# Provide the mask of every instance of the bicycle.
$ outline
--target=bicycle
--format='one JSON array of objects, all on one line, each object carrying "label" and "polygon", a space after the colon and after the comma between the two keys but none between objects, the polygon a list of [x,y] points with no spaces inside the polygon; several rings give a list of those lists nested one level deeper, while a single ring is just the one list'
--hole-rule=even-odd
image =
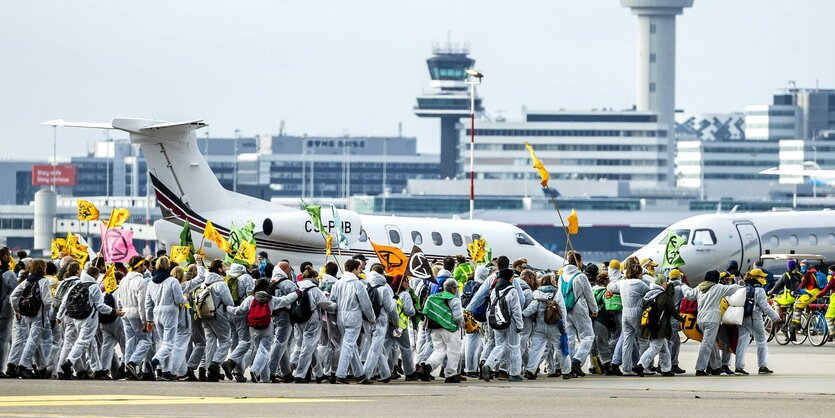
[{"label": "bicycle", "polygon": [[782,306],[778,312],[783,321],[778,328],[774,329],[774,338],[779,345],[788,345],[790,342],[796,345],[802,345],[808,338],[808,333],[807,331],[809,319],[809,312],[805,309],[801,315],[799,324],[794,324],[792,321],[794,310],[794,304]]},{"label": "bicycle", "polygon": [[824,312],[828,309],[828,304],[824,303],[816,303],[808,305],[811,311],[808,322],[807,329],[807,335],[809,340],[812,345],[818,347],[822,346],[831,339],[831,336],[825,319]]}]

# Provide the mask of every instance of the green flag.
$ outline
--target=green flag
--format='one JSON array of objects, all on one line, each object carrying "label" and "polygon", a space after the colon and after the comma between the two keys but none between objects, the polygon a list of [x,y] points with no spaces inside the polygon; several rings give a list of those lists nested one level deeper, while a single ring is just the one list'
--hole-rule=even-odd
[{"label": "green flag", "polygon": [[313,223],[314,228],[318,230],[324,238],[327,234],[324,229],[321,217],[321,205],[307,205],[302,198],[302,203],[305,209],[309,215]]},{"label": "green flag", "polygon": [[665,252],[662,262],[662,268],[672,268],[684,266],[685,262],[680,254],[680,249],[686,242],[686,237],[676,235],[671,229],[668,236]]},{"label": "green flag", "polygon": [[241,228],[234,228],[234,222],[230,228],[229,243],[231,248],[231,252],[225,256],[225,262],[228,264],[236,263],[244,265],[248,267],[249,263],[246,261],[235,258],[239,251],[241,242],[246,242],[254,246],[256,243],[253,232],[256,225],[249,219],[246,224]]},{"label": "green flag", "polygon": [[180,240],[180,246],[186,246],[190,248],[189,256],[186,260],[187,263],[194,263],[195,261],[194,255],[195,251],[190,229],[190,224],[187,219],[184,223],[183,228],[179,236]]}]

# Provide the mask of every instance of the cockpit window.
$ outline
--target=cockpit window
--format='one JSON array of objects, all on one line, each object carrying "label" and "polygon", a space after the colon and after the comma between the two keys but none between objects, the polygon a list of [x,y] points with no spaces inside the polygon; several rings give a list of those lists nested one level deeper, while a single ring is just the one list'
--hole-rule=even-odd
[{"label": "cockpit window", "polygon": [[516,242],[521,245],[533,246],[535,245],[533,241],[527,234],[523,233],[517,233],[515,234]]},{"label": "cockpit window", "polygon": [[367,240],[367,234],[365,230],[363,229],[361,229],[361,231],[360,236],[358,240],[361,242],[366,242]]},{"label": "cockpit window", "polygon": [[[687,244],[689,242],[690,230],[686,229],[678,229],[673,231],[674,234],[683,238],[684,240],[684,244]],[[670,230],[664,230],[657,238],[661,238],[658,242],[659,244],[666,245],[669,235]]]},{"label": "cockpit window", "polygon": [[694,231],[693,236],[693,245],[706,246],[716,245],[716,238],[715,234],[712,230],[708,229],[699,229]]}]

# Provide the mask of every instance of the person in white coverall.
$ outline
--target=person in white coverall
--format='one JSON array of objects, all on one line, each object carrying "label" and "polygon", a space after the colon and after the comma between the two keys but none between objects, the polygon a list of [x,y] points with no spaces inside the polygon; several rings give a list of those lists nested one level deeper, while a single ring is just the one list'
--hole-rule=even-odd
[{"label": "person in white coverall", "polygon": [[504,298],[510,318],[505,318],[509,323],[507,328],[501,329],[493,328],[495,343],[495,347],[491,352],[481,370],[481,378],[488,382],[492,377],[492,372],[509,352],[509,377],[508,382],[518,382],[522,381],[521,374],[522,363],[519,337],[524,327],[520,298],[519,294],[514,290],[511,282],[514,281],[514,271],[506,268],[498,272],[498,280],[495,286],[490,292],[490,307],[487,314],[493,309],[499,310],[501,302],[498,298]]},{"label": "person in white coverall", "polygon": [[147,286],[147,294],[145,299],[146,316],[148,323],[148,329],[155,330],[160,346],[151,360],[153,368],[161,367],[163,380],[173,380],[177,377],[171,373],[172,369],[171,353],[174,348],[178,325],[180,308],[186,303],[179,281],[169,275],[170,263],[168,258],[163,256],[157,260],[156,267],[152,280]]},{"label": "person in white coverall", "polygon": [[382,304],[380,311],[376,318],[376,323],[373,328],[370,346],[364,366],[363,374],[366,378],[359,383],[366,384],[371,384],[374,370],[378,369],[383,383],[388,383],[391,376],[388,359],[383,350],[390,323],[397,327],[398,321],[397,306],[392,289],[387,283],[386,279],[383,275],[383,266],[375,263],[367,276],[368,285],[374,287]]},{"label": "person in white coverall", "polygon": [[[573,377],[569,371],[568,357],[563,355],[560,348],[560,338],[565,329],[563,318],[567,318],[567,312],[561,291],[556,287],[557,281],[553,274],[547,274],[542,279],[541,286],[533,293],[533,300],[523,312],[523,316],[530,316],[535,319],[530,350],[524,378],[531,380],[536,379],[536,374],[543,357],[549,344],[555,348],[560,370],[565,371],[563,376],[567,379]],[[561,320],[554,324],[546,324],[544,317],[546,308],[549,300],[554,300],[559,310]]]},{"label": "person in white coverall", "polygon": [[[621,331],[622,344],[621,353],[624,374],[632,374],[634,367],[639,359],[635,357],[636,351],[640,354],[645,350],[647,343],[641,337],[641,319],[643,304],[643,297],[650,288],[643,280],[643,270],[639,264],[630,264],[626,269],[624,278],[609,283],[607,290],[620,295],[622,304]],[[613,359],[612,369],[617,367]],[[636,345],[640,345],[640,351],[636,350]]]},{"label": "person in white coverall", "polygon": [[[560,280],[560,288],[569,290],[562,292],[564,297],[572,292],[575,301],[574,306],[570,309],[566,306],[568,314],[566,329],[568,336],[570,351],[572,355],[572,371],[578,376],[586,376],[581,367],[586,361],[594,343],[594,331],[591,317],[597,317],[598,307],[588,279],[578,267],[582,265],[581,254],[574,252],[570,252],[566,260],[568,264],[564,265]],[[579,345],[575,346],[579,339]]]},{"label": "person in white coverall", "polygon": [[[250,350],[250,333],[247,324],[246,317],[242,315],[231,315],[229,319],[232,330],[233,348],[227,360],[221,365],[228,379],[233,379],[233,371],[237,381],[246,380],[243,376],[243,372],[247,365],[248,361],[247,357]],[[246,271],[246,267],[238,263],[234,263],[229,266],[227,277],[237,281],[237,297],[233,297],[233,300],[242,301],[246,296],[251,295],[254,287],[254,280]]]},{"label": "person in white coverall", "polygon": [[[81,280],[73,285],[64,297],[57,316],[59,320],[73,322],[78,333],[77,337],[65,361],[61,366],[63,378],[67,379],[71,376],[74,364],[80,360],[83,354],[89,350],[94,340],[98,325],[98,313],[112,314],[114,309],[104,303],[102,292],[97,283],[98,269],[92,266],[86,272],[81,274]],[[65,314],[69,308],[68,299],[73,292],[73,288],[86,285],[88,293],[88,304],[92,307],[92,311],[87,317],[80,319],[72,318]],[[115,314],[121,318],[123,311],[117,309]]]},{"label": "person in white coverall", "polygon": [[[269,321],[265,328],[248,327],[251,340],[256,350],[250,370],[250,374],[253,383],[271,383],[269,364],[270,348],[273,338],[273,322]],[[267,293],[270,283],[265,279],[258,279],[253,288],[254,294],[246,297],[239,306],[227,306],[226,310],[229,315],[242,316],[246,320],[254,301],[263,304],[268,304],[270,311],[289,307],[302,292],[296,291],[282,297],[271,296]]]},{"label": "person in white coverall", "polygon": [[[298,349],[299,353],[297,366],[294,373],[294,383],[309,383],[307,376],[319,343],[321,339],[322,329],[322,311],[336,313],[336,305],[325,297],[324,292],[318,287],[317,274],[310,266],[302,274],[304,279],[297,283],[300,292],[307,294],[309,304],[301,309],[309,309],[312,313],[308,321],[298,324],[300,344]],[[321,364],[313,374],[318,384],[323,378]]]},{"label": "person in white coverall", "polygon": [[373,308],[364,285],[360,282],[357,276],[360,272],[360,262],[354,259],[345,262],[345,272],[332,288],[331,299],[337,306],[337,323],[342,335],[342,340],[336,378],[337,383],[348,384],[347,375],[350,366],[356,373],[362,373],[362,365],[358,351],[357,342],[362,325],[363,316],[370,318],[372,323],[376,324]]},{"label": "person in white coverall", "polygon": [[[274,337],[271,348],[270,357],[270,369],[273,374],[273,380],[277,382],[286,381],[288,382],[294,378],[291,372],[289,359],[290,339],[292,335],[294,327],[290,320],[287,309],[278,309],[273,312],[273,317]],[[281,261],[276,267],[273,272],[272,282],[268,292],[272,296],[276,296],[280,297],[294,292],[298,289],[292,278],[292,272],[289,263],[285,261]]]},{"label": "person in white coverall", "polygon": [[705,273],[705,280],[695,288],[686,287],[682,289],[685,299],[698,302],[698,312],[696,322],[703,335],[696,364],[696,375],[701,376],[721,374],[721,358],[716,343],[721,317],[720,305],[723,298],[730,296],[743,287],[736,285],[727,285],[719,284],[720,273],[714,269]]},{"label": "person in white coverall", "polygon": [[231,343],[231,329],[226,307],[234,306],[230,291],[224,279],[225,270],[221,260],[214,260],[211,264],[203,285],[210,287],[215,308],[215,317],[203,319],[202,324],[206,337],[206,358],[209,363],[207,381],[215,382],[219,381],[221,371],[219,366],[227,356]]},{"label": "person in white coverall", "polygon": [[[42,336],[50,326],[49,315],[53,304],[49,282],[44,276],[46,269],[46,263],[42,260],[35,260],[30,264],[28,277],[17,286],[11,294],[10,299],[12,307],[19,321],[20,334],[26,336],[21,356],[18,365],[17,374],[23,378],[33,378],[33,359],[39,350],[43,358],[50,353],[43,353]],[[39,292],[41,300],[38,307],[33,309],[33,316],[22,314],[20,303],[22,294],[27,287],[31,288],[30,293]],[[45,368],[45,363],[40,365]]]},{"label": "person in white coverall", "polygon": [[145,270],[145,260],[138,255],[131,258],[129,262],[130,270],[120,284],[120,288],[117,306],[121,308],[125,314],[123,320],[125,332],[126,344],[124,357],[126,364],[126,373],[133,379],[139,379],[141,372],[137,367],[142,363],[151,347],[151,334],[146,327],[147,319],[145,305],[147,282],[144,277]]}]

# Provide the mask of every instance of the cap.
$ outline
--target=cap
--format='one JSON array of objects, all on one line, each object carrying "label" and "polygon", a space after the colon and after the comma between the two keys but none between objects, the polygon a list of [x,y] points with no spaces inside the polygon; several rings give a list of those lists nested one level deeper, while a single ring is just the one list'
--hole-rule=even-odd
[{"label": "cap", "polygon": [[754,269],[748,272],[748,277],[760,277],[764,278],[768,275],[760,269]]},{"label": "cap", "polygon": [[656,267],[659,265],[650,258],[648,258],[646,259],[641,260],[641,266],[644,267]]},{"label": "cap", "polygon": [[619,260],[614,259],[610,261],[608,267],[611,269],[619,270],[621,268],[621,264]]},{"label": "cap", "polygon": [[263,258],[268,258],[268,253],[264,251],[262,251],[257,254]]},{"label": "cap", "polygon": [[680,270],[676,269],[673,269],[669,271],[668,275],[670,280],[674,280],[678,279],[683,276],[683,274]]},{"label": "cap", "polygon": [[369,260],[362,254],[358,254],[354,256],[353,255],[352,259],[364,261],[365,261]]}]

